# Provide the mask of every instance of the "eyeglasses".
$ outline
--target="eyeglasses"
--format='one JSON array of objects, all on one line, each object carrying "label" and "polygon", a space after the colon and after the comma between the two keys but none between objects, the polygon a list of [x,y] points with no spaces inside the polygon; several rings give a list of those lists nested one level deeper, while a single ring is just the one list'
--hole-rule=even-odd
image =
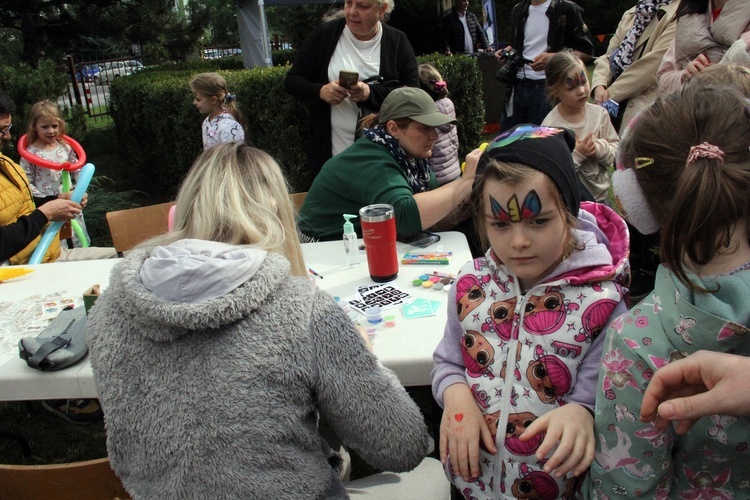
[{"label": "eyeglasses", "polygon": [[12,127],[12,123],[5,128],[1,130],[0,131],[0,136],[4,136],[5,134],[9,133]]}]

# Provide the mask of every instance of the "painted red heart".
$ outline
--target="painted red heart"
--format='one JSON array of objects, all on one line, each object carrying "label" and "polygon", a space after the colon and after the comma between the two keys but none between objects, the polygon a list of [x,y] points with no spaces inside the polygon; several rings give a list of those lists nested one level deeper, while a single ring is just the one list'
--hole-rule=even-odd
[{"label": "painted red heart", "polygon": [[461,422],[463,418],[463,414],[461,413],[457,413],[459,414],[455,414],[455,416],[454,416],[457,422]]}]

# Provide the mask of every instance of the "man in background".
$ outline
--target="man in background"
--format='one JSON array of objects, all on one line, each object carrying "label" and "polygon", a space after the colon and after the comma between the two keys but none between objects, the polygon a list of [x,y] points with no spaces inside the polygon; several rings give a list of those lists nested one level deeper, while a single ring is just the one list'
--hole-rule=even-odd
[{"label": "man in background", "polygon": [[450,55],[458,53],[471,53],[488,50],[489,45],[481,24],[473,13],[467,11],[470,0],[456,0],[454,7],[447,12],[441,19],[440,25],[441,31],[443,50],[445,55]]},{"label": "man in background", "polygon": [[548,60],[557,52],[570,48],[585,63],[592,59],[593,51],[593,44],[587,27],[582,18],[583,12],[581,7],[569,0],[522,0],[514,6],[511,16],[511,34],[509,46],[494,53],[502,65],[508,63],[504,50],[513,49],[518,53],[514,59],[518,64],[518,69],[511,76],[513,80],[506,83],[505,108],[501,120],[500,131],[507,130],[519,124],[528,123],[540,125],[553,106],[546,100],[545,77],[545,70]]}]

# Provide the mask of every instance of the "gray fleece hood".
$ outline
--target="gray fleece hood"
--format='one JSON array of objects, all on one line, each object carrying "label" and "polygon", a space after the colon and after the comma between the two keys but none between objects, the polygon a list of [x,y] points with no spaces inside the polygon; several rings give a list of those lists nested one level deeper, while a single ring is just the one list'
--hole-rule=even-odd
[{"label": "gray fleece hood", "polygon": [[241,247],[194,240],[184,240],[168,246],[136,250],[116,265],[110,278],[110,285],[104,293],[121,305],[121,314],[136,327],[132,331],[155,342],[172,342],[191,332],[207,334],[246,318],[259,308],[275,293],[282,282],[289,277],[290,264],[283,256],[248,247]]},{"label": "gray fleece hood", "polygon": [[172,301],[197,303],[222,296],[238,287],[254,275],[267,255],[266,251],[250,247],[242,247],[216,242],[193,239],[184,239],[167,246],[155,247],[148,258],[144,261],[140,271],[141,281],[148,290],[161,297]]}]

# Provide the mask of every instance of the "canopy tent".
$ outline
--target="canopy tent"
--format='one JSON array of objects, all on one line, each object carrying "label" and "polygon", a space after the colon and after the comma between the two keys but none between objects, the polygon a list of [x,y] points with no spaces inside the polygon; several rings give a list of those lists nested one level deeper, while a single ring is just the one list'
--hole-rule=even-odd
[{"label": "canopy tent", "polygon": [[240,39],[243,57],[243,63],[246,68],[272,65],[270,40],[264,6],[284,6],[337,3],[337,0],[240,0],[237,3],[237,15]]}]

